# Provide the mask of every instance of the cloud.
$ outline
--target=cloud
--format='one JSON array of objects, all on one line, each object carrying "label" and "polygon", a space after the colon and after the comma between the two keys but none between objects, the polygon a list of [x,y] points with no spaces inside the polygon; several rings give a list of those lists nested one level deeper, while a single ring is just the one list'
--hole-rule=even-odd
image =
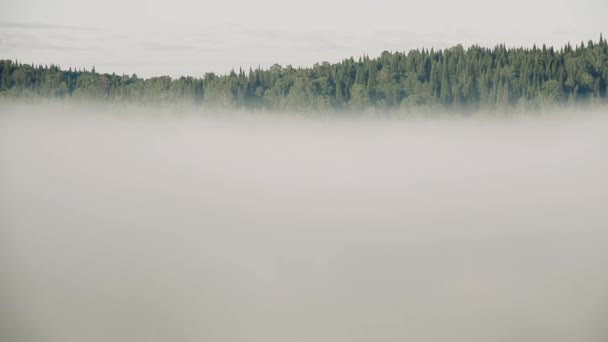
[{"label": "cloud", "polygon": [[49,30],[47,29],[62,30],[68,30],[91,31],[97,31],[101,30],[100,28],[90,27],[85,26],[63,25],[52,24],[44,23],[20,22],[0,21],[0,28],[17,29],[32,29],[36,30],[41,29]]},{"label": "cloud", "polygon": [[153,42],[148,41],[140,44],[142,48],[146,50],[161,51],[191,51],[196,49],[193,45],[180,44],[174,44],[162,42],[157,41]]}]

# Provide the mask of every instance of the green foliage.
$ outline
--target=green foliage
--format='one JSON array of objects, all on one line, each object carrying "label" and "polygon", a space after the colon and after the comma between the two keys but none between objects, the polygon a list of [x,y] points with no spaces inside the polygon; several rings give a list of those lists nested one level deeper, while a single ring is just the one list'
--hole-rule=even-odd
[{"label": "green foliage", "polygon": [[562,85],[556,80],[549,80],[544,83],[542,87],[542,92],[543,98],[546,102],[553,103],[558,102],[562,102],[564,98],[563,94]]},{"label": "green foliage", "polygon": [[135,75],[100,74],[92,70],[62,70],[57,66],[36,66],[0,59],[0,97],[22,97],[43,96],[104,101],[154,104],[184,102],[216,109],[333,111],[374,109],[388,111],[425,107],[468,110],[504,110],[537,108],[541,106],[580,103],[595,103],[606,101],[608,80],[608,43],[601,36],[599,42],[582,43],[574,48],[569,44],[557,51],[551,47],[511,48],[499,45],[492,49],[475,46],[465,49],[461,45],[445,50],[413,50],[407,53],[385,51],[375,60],[365,56],[357,60],[350,58],[334,64],[324,62],[308,68],[283,67],[276,64],[267,69],[257,68],[246,73],[242,70],[221,76],[210,73],[201,78],[186,77],[172,78],[166,76],[143,79]]},{"label": "green foliage", "polygon": [[371,105],[370,97],[366,87],[361,84],[354,84],[350,90],[350,97],[349,105],[352,109],[357,110],[361,110],[365,109]]}]

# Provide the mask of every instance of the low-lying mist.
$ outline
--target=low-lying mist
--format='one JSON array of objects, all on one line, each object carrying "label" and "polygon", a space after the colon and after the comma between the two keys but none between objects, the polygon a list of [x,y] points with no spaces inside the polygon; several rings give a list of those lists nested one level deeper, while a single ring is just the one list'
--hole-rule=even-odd
[{"label": "low-lying mist", "polygon": [[605,113],[562,115],[554,118],[391,120],[368,119],[340,120],[268,116],[168,114],[88,109],[84,107],[4,106],[0,115],[0,340],[57,342],[156,341],[303,341],[444,341],[457,342],[486,341],[605,341],[608,337],[608,156],[608,118]]}]

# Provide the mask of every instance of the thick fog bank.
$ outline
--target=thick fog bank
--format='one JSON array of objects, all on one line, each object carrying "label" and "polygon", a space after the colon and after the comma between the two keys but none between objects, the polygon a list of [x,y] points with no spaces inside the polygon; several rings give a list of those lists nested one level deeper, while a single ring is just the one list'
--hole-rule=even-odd
[{"label": "thick fog bank", "polygon": [[0,341],[94,342],[99,341],[282,341],[549,341],[607,341],[608,294],[608,120],[605,113],[516,120],[321,120],[266,117],[197,117],[193,115],[107,115],[83,108],[67,110],[6,106],[0,117]]}]

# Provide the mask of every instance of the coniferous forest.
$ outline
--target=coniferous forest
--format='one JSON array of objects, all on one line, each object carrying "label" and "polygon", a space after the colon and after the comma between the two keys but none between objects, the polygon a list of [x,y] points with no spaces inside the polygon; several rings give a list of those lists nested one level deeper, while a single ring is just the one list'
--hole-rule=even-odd
[{"label": "coniferous forest", "polygon": [[599,41],[582,42],[577,46],[567,45],[558,49],[552,47],[512,48],[501,45],[491,48],[472,46],[466,49],[460,45],[444,50],[413,50],[407,53],[386,51],[376,58],[363,57],[346,59],[334,64],[325,62],[306,68],[284,67],[276,64],[268,69],[261,68],[233,71],[226,75],[206,74],[202,77],[186,77],[172,78],[168,76],[141,78],[136,75],[101,74],[93,70],[63,70],[57,65],[46,66],[26,64],[8,60],[0,60],[0,99],[50,97],[88,101],[146,104],[186,103],[211,109],[289,111],[359,111],[372,110],[391,111],[415,109],[451,109],[467,111],[494,110],[533,110],[549,106],[583,103],[596,104],[607,103],[608,67],[608,43],[601,35]]}]

